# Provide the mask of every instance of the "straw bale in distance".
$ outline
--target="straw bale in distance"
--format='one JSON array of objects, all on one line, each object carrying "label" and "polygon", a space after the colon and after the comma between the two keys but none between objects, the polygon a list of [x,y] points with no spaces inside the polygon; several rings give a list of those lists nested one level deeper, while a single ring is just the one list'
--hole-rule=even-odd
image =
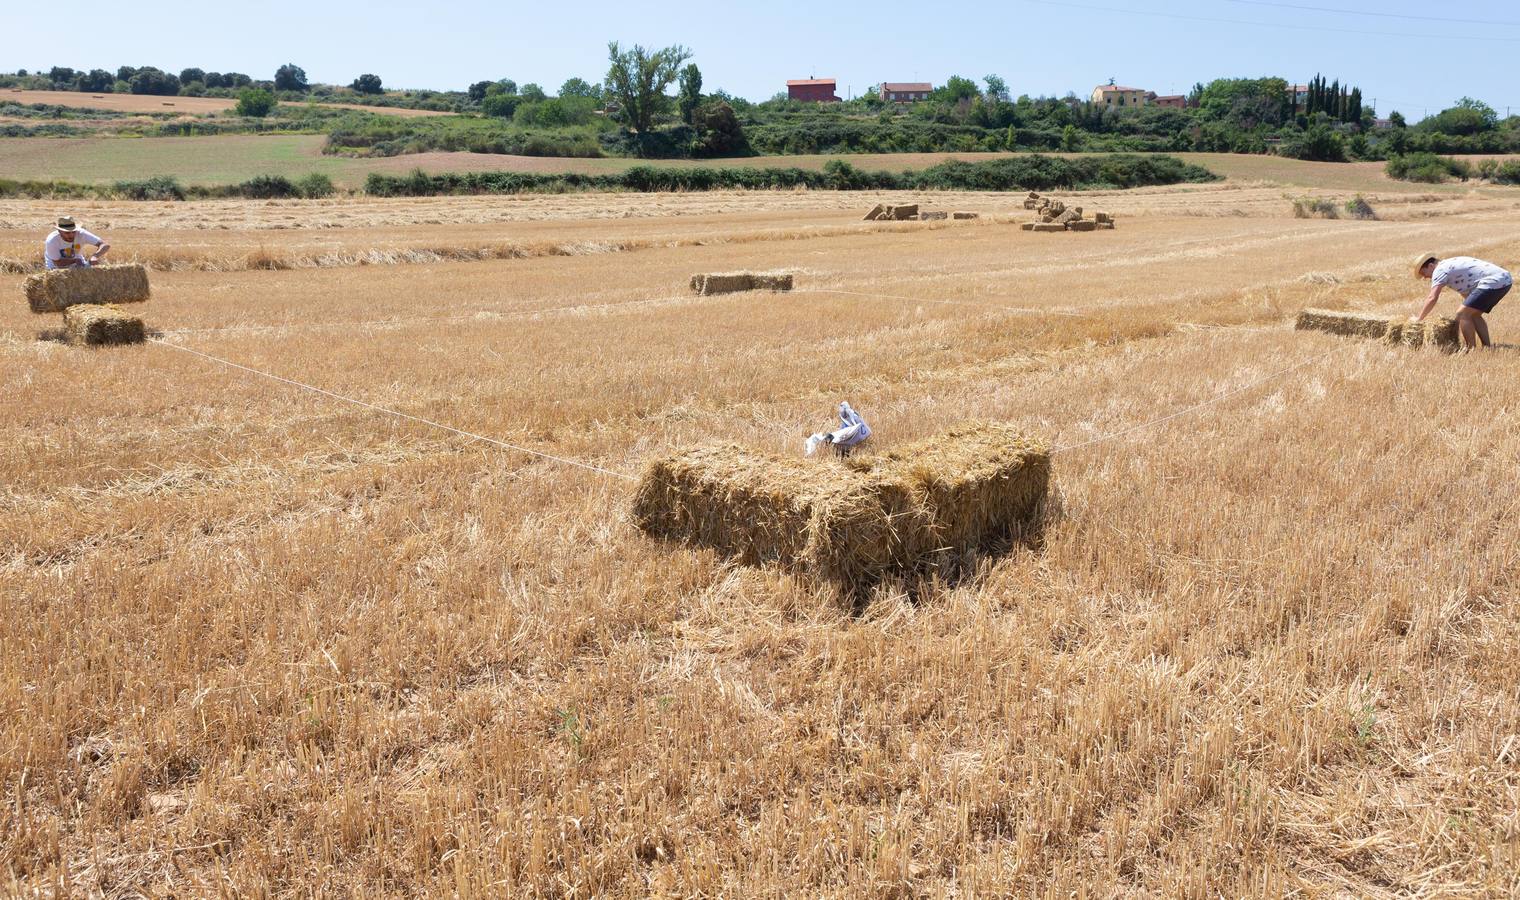
[{"label": "straw bale in distance", "polygon": [[945,211],[924,211],[919,214],[920,221],[939,220],[943,220],[948,219],[949,213]]},{"label": "straw bale in distance", "polygon": [[952,218],[956,220],[969,220],[979,218],[979,214],[975,212],[970,212],[958,211],[952,213]]},{"label": "straw bale in distance", "polygon": [[77,345],[107,345],[140,343],[144,341],[145,331],[142,319],[131,315],[114,306],[90,304],[74,304],[64,310],[65,333],[69,343]]},{"label": "straw bale in distance", "polygon": [[919,215],[920,210],[918,204],[907,204],[903,205],[887,206],[887,218],[899,221],[904,221],[916,219]]},{"label": "straw bale in distance", "polygon": [[1039,201],[1031,199],[1026,199],[1023,204],[1024,208],[1027,210],[1036,210],[1039,206]]},{"label": "straw bale in distance", "polygon": [[793,289],[794,275],[787,273],[752,273],[751,278],[751,290],[765,290],[783,292],[788,292]]},{"label": "straw bale in distance", "polygon": [[1042,222],[1040,223],[1033,223],[1031,230],[1037,232],[1051,233],[1064,232],[1068,229],[1062,224],[1050,222]]},{"label": "straw bale in distance", "polygon": [[1034,231],[1037,223],[1031,223],[1023,223],[1021,226],[1021,230],[1028,231]]},{"label": "straw bale in distance", "polygon": [[877,204],[874,208],[867,213],[865,217],[865,221],[876,221],[885,218],[886,207],[881,204]]},{"label": "straw bale in distance", "polygon": [[649,534],[716,549],[746,564],[774,563],[855,591],[869,586],[888,573],[948,572],[964,556],[1007,540],[1036,523],[1049,487],[1049,450],[1006,426],[977,424],[877,457],[855,457],[843,465],[778,457],[731,445],[698,449],[651,463],[644,472],[633,505],[634,522]]},{"label": "straw bale in distance", "polygon": [[143,302],[150,298],[150,289],[146,270],[142,265],[131,264],[52,270],[29,276],[23,285],[32,313],[59,312],[74,304],[93,304]]},{"label": "straw bale in distance", "polygon": [[1089,220],[1070,221],[1067,225],[1068,230],[1076,232],[1089,232],[1097,230],[1099,223]]},{"label": "straw bale in distance", "polygon": [[745,271],[735,273],[717,273],[693,275],[691,282],[692,290],[703,296],[728,293],[748,291],[754,288],[753,276]]},{"label": "straw bale in distance", "polygon": [[1305,309],[1299,314],[1295,326],[1297,330],[1317,330],[1339,335],[1356,336],[1384,340],[1389,334],[1391,326],[1397,323],[1385,316],[1373,314],[1315,309]]}]

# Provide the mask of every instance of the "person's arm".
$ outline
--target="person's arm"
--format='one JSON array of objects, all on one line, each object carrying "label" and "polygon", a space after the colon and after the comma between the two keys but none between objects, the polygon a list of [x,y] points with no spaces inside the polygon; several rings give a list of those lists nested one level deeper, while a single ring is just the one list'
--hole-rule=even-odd
[{"label": "person's arm", "polygon": [[95,245],[97,248],[94,254],[89,257],[89,261],[93,263],[97,261],[105,255],[110,250],[110,244],[89,232],[82,232],[80,236],[83,240],[83,242]]},{"label": "person's arm", "polygon": [[1411,321],[1416,322],[1422,322],[1431,312],[1437,304],[1443,285],[1435,284],[1432,288],[1431,292],[1426,300],[1422,309],[1417,316],[1411,317]]}]

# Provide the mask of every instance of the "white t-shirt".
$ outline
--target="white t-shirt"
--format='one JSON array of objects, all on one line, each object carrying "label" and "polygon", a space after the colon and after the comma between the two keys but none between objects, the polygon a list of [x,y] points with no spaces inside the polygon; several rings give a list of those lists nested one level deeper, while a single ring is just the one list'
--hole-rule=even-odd
[{"label": "white t-shirt", "polygon": [[1453,257],[1440,262],[1432,273],[1432,285],[1451,288],[1465,298],[1475,290],[1495,289],[1511,285],[1513,281],[1511,274],[1497,265],[1471,257]]},{"label": "white t-shirt", "polygon": [[102,244],[101,239],[83,228],[75,230],[72,241],[66,241],[56,229],[48,235],[44,245],[46,269],[56,269],[61,260],[73,258],[81,258],[85,255],[80,245],[90,245],[98,247]]}]

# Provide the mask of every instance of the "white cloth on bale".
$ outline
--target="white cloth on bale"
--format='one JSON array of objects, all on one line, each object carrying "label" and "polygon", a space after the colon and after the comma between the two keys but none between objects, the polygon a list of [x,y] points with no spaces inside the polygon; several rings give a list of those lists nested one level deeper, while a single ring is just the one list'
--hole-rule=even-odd
[{"label": "white cloth on bale", "polygon": [[827,435],[823,433],[816,433],[808,438],[805,443],[805,453],[810,456],[814,454],[819,446],[825,442],[826,437],[832,437],[832,444],[841,447],[852,447],[864,441],[871,436],[871,430],[862,417],[846,402],[841,402],[839,409],[841,427]]}]

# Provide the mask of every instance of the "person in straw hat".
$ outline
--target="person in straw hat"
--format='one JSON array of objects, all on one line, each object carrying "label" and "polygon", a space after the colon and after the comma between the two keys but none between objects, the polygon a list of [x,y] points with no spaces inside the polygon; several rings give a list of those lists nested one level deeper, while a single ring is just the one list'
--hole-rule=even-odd
[{"label": "person in straw hat", "polygon": [[[55,269],[80,267],[87,268],[99,261],[110,250],[110,245],[89,231],[78,228],[72,216],[61,216],[57,221],[55,230],[49,234],[44,243],[44,253],[46,269]],[[82,248],[84,245],[95,246],[95,252],[87,256]]]},{"label": "person in straw hat", "polygon": [[1491,346],[1489,331],[1484,318],[1510,290],[1513,284],[1512,274],[1496,264],[1471,257],[1462,256],[1443,259],[1433,253],[1423,253],[1416,258],[1415,273],[1418,278],[1430,278],[1432,289],[1419,313],[1410,319],[1417,323],[1422,321],[1433,311],[1443,288],[1450,288],[1465,298],[1456,318],[1459,333],[1465,350]]}]

